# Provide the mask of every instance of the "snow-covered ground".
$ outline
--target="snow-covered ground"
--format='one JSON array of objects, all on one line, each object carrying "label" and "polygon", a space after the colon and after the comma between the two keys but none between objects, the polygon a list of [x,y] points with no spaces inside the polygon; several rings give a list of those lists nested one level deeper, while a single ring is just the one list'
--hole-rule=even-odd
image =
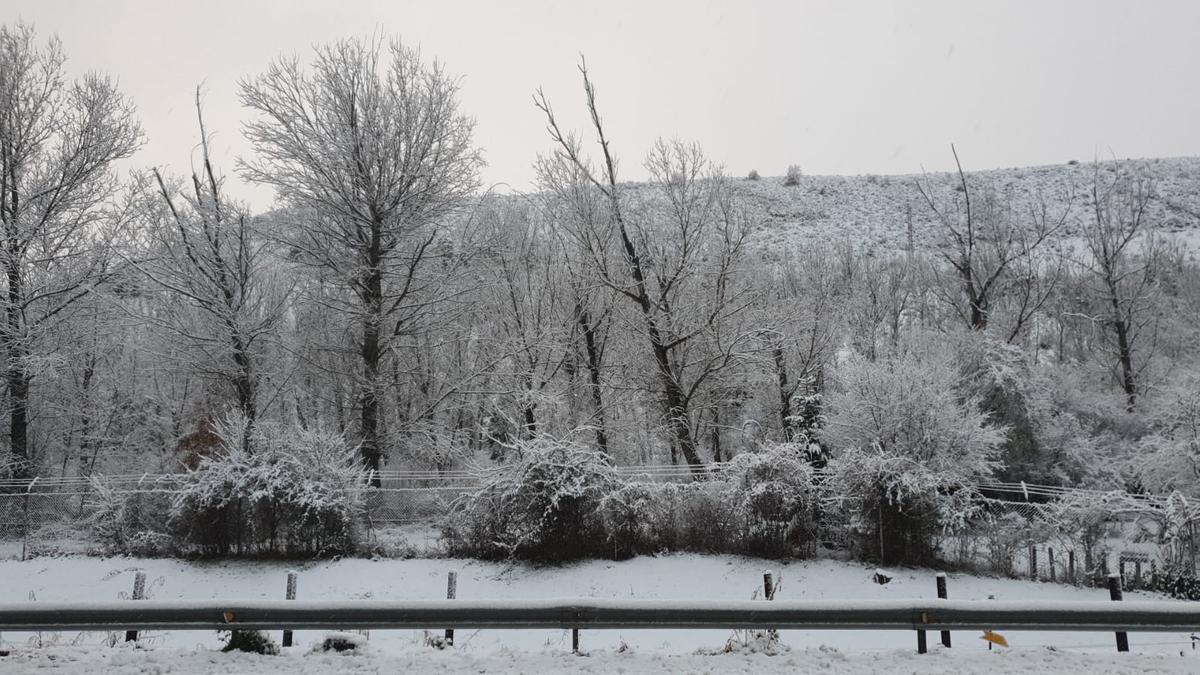
[{"label": "snow-covered ground", "polygon": [[[895,669],[925,672],[989,671],[1200,672],[1200,652],[1192,652],[1188,634],[1130,634],[1134,654],[1117,656],[1111,633],[1004,633],[1012,647],[989,654],[978,633],[958,633],[951,654],[914,655],[915,635],[909,631],[784,631],[780,639],[787,650],[779,655],[718,655],[732,634],[721,630],[584,630],[581,641],[588,657],[570,656],[570,632],[541,630],[459,631],[455,649],[441,653],[424,646],[424,634],[413,631],[375,631],[370,634],[369,655],[361,658],[306,654],[323,633],[304,631],[296,633],[298,647],[276,660],[214,653],[221,641],[215,632],[147,633],[144,651],[102,646],[108,636],[97,634],[55,636],[8,633],[1,638],[14,655],[0,659],[0,674],[46,667],[77,673],[101,667],[104,672],[327,672],[344,668],[352,672],[442,671],[535,672],[557,671],[628,672],[669,671],[705,672],[796,671],[873,672]],[[147,572],[148,596],[159,599],[282,598],[288,569],[299,571],[299,598],[435,599],[444,597],[447,571],[458,570],[458,597],[501,600],[585,596],[601,598],[751,599],[766,568],[782,579],[780,599],[896,599],[935,596],[934,573],[929,570],[898,570],[893,581],[883,587],[872,582],[873,567],[832,560],[778,562],[727,556],[672,555],[617,562],[593,561],[560,567],[535,567],[450,559],[375,560],[353,559],[304,563],[246,562],[189,563],[180,561],[67,557],[0,562],[0,601],[43,601],[114,600],[130,591],[135,570]],[[956,599],[1108,600],[1106,590],[950,574],[949,592]],[[1127,599],[1149,599],[1154,596],[1129,592]],[[52,647],[32,648],[37,640]]]},{"label": "snow-covered ground", "polygon": [[846,651],[830,648],[794,650],[774,655],[733,653],[717,654],[595,651],[579,656],[556,651],[525,652],[509,650],[491,653],[411,647],[397,653],[368,648],[367,654],[313,654],[302,648],[288,650],[280,656],[218,653],[210,650],[132,649],[123,646],[112,649],[57,648],[21,653],[0,660],[0,673],[39,673],[133,675],[172,673],[226,675],[242,673],[285,673],[289,675],[325,675],[331,673],[631,673],[719,673],[723,675],[778,673],[831,673],[849,675],[872,673],[917,673],[932,675],[984,673],[991,675],[1027,675],[1031,673],[1144,674],[1180,674],[1200,671],[1200,657],[1191,653],[1107,655],[1036,649],[984,652],[963,649],[937,650],[922,656],[911,650]]}]

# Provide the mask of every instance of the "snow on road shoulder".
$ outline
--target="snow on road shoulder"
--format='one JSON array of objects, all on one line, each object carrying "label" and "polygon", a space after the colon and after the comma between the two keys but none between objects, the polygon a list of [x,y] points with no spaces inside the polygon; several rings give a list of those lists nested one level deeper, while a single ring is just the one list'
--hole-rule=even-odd
[{"label": "snow on road shoulder", "polygon": [[162,648],[134,649],[122,646],[102,649],[77,647],[25,648],[0,659],[0,674],[14,673],[109,674],[196,674],[277,673],[286,674],[415,672],[426,673],[723,673],[834,672],[843,674],[919,672],[925,674],[987,673],[991,675],[1026,675],[1039,672],[1105,674],[1114,673],[1194,673],[1200,670],[1200,658],[1188,652],[1168,654],[1080,654],[1042,648],[990,653],[942,650],[919,656],[911,650],[886,650],[871,652],[845,652],[830,648],[796,650],[772,656],[761,654],[676,654],[602,651],[581,656],[560,653],[502,651],[488,654],[416,648],[399,653],[329,654],[292,649],[280,656]]}]

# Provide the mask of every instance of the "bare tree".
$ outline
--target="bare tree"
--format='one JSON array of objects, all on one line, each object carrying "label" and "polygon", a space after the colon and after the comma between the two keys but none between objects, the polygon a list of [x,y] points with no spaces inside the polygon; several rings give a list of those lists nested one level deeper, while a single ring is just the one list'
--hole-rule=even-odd
[{"label": "bare tree", "polygon": [[163,209],[151,210],[145,259],[130,262],[165,293],[165,311],[150,317],[151,324],[163,327],[198,351],[198,360],[192,364],[196,371],[222,379],[231,386],[236,404],[247,421],[246,438],[258,416],[262,342],[269,337],[284,308],[288,292],[272,285],[265,263],[266,240],[254,233],[246,207],[227,199],[212,164],[200,100],[199,87],[196,91],[196,112],[200,132],[201,168],[192,174],[189,189],[181,190],[168,182],[156,168],[153,173]]},{"label": "bare tree", "polygon": [[1090,279],[1094,297],[1099,303],[1097,318],[1109,340],[1106,348],[1111,357],[1129,409],[1134,409],[1139,391],[1139,378],[1148,363],[1157,331],[1158,316],[1155,307],[1159,292],[1159,267],[1163,242],[1149,230],[1147,211],[1154,191],[1151,184],[1123,167],[1115,166],[1112,180],[1105,178],[1098,162],[1094,169],[1091,190],[1092,220],[1084,225],[1085,257],[1078,262]]},{"label": "bare tree", "polygon": [[65,55],[57,38],[40,45],[32,26],[0,26],[0,228],[0,261],[4,278],[4,314],[0,328],[0,342],[7,353],[6,381],[10,405],[9,447],[20,463],[28,463],[30,452],[28,435],[30,388],[36,371],[32,363],[45,330],[106,277],[109,266],[109,233],[104,226],[117,214],[107,209],[120,186],[110,169],[115,161],[129,157],[139,147],[141,135],[131,103],[118,92],[112,79],[93,73],[70,83],[65,74]]},{"label": "bare tree", "polygon": [[[957,194],[947,204],[937,198],[929,181],[917,181],[916,188],[941,226],[944,237],[938,252],[954,272],[955,284],[961,291],[961,301],[947,295],[947,301],[971,330],[985,330],[988,326],[994,300],[1002,293],[1011,268],[1015,263],[1036,254],[1039,248],[1061,228],[1069,213],[1069,201],[1062,213],[1053,218],[1045,208],[1033,210],[1028,224],[1014,217],[1010,197],[990,188],[979,191],[970,184],[952,144],[958,177]],[[1018,333],[1028,317],[1029,301],[1039,308],[1049,295],[1039,291],[1028,297],[1016,329]]]},{"label": "bare tree", "polygon": [[691,402],[712,377],[735,362],[750,336],[723,334],[720,329],[726,320],[750,306],[748,301],[730,283],[739,266],[749,224],[734,204],[728,180],[706,160],[697,145],[660,141],[644,163],[654,188],[640,208],[632,208],[616,175],[616,160],[610,148],[596,104],[595,91],[585,65],[581,64],[587,107],[601,149],[601,168],[598,175],[583,156],[579,142],[561,130],[547,98],[539,91],[534,102],[546,116],[549,133],[557,148],[553,157],[540,163],[543,184],[570,184],[583,180],[602,195],[608,205],[603,219],[570,232],[599,281],[637,308],[661,389],[665,419],[673,445],[691,466],[702,466],[692,426]]},{"label": "bare tree", "polygon": [[387,44],[350,39],[317,48],[309,72],[294,58],[281,58],[262,75],[241,83],[241,101],[261,116],[244,127],[259,156],[243,165],[246,178],[273,186],[281,200],[297,208],[298,222],[289,223],[281,236],[293,250],[296,261],[329,269],[356,301],[351,313],[360,325],[357,353],[363,373],[359,398],[361,450],[367,468],[380,468],[380,367],[392,341],[411,332],[430,306],[445,299],[444,292],[424,274],[433,260],[447,258],[439,243],[439,226],[478,185],[477,174],[483,159],[472,141],[473,121],[458,111],[458,82],[436,62],[426,64],[419,52],[394,41]]}]

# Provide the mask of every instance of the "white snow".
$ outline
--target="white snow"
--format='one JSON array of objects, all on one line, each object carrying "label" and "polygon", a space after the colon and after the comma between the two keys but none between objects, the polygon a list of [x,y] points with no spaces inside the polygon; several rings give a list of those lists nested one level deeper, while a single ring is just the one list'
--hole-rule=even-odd
[{"label": "white snow", "polygon": [[[776,562],[732,556],[671,555],[618,562],[592,561],[555,568],[446,559],[379,560],[351,559],[300,564],[297,598],[311,601],[357,599],[422,601],[445,598],[447,570],[458,570],[457,598],[519,602],[578,596],[600,599],[652,599],[748,601],[761,586],[763,568],[771,569],[780,585],[778,601],[936,599],[935,570],[896,569],[893,581],[884,587],[872,582],[874,567],[833,560]],[[841,659],[865,672],[882,667],[885,657],[864,653],[896,649],[895,659],[916,650],[912,631],[780,631],[780,641],[793,652],[773,662],[754,655],[732,665],[721,657],[695,657],[696,651],[721,651],[731,631],[682,629],[584,630],[581,636],[582,649],[597,655],[592,659],[569,660],[570,632],[559,630],[458,630],[453,653],[432,655],[421,631],[372,630],[369,645],[379,664],[361,666],[395,673],[411,660],[432,658],[437,667],[515,671],[527,656],[536,664],[524,672],[569,669],[612,659],[628,659],[595,667],[597,671],[665,669],[734,672],[739,668],[759,670],[797,658],[797,670],[816,669],[826,663],[841,672]],[[288,570],[297,568],[295,562],[228,561],[191,563],[178,560],[64,557],[0,562],[0,603],[34,599],[40,602],[112,601],[124,598],[131,588],[135,570],[147,572],[147,597],[158,600],[237,598],[244,601],[283,598]],[[87,661],[68,646],[76,641],[118,672],[134,672],[142,661],[153,672],[160,652],[174,654],[160,659],[175,672],[235,672],[260,667],[257,662],[222,662],[230,656],[205,652],[181,654],[171,650],[213,650],[221,645],[217,632],[152,632],[143,636],[153,655],[128,654],[100,646],[106,635],[40,635],[40,643],[60,646],[27,654],[31,634],[5,633],[2,642],[19,648],[17,656],[0,659],[0,672],[20,672],[53,658],[66,669],[73,660]],[[948,672],[960,672],[971,659],[990,659],[980,667],[997,673],[1037,667],[1044,659],[1064,659],[1062,668],[1094,667],[1078,653],[1094,653],[1100,664],[1117,657],[1111,633],[1005,632],[1012,655],[989,654],[978,633],[957,632],[952,656],[935,656]],[[1001,601],[1108,601],[1107,590],[952,574],[947,576],[950,600],[986,600],[991,594]],[[1200,671],[1200,660],[1179,671],[1162,654],[1192,653],[1188,633],[1130,633],[1130,644],[1141,657],[1119,657],[1137,665],[1128,672],[1154,667],[1166,672]],[[321,631],[296,631],[296,646],[305,652],[325,635]],[[283,667],[291,672],[319,672],[322,656]],[[1149,594],[1129,592],[1128,601],[1159,599]],[[1047,644],[1073,656],[1047,653]],[[837,652],[805,652],[824,646]],[[923,662],[913,662],[913,668],[928,672]],[[614,653],[625,647],[634,655]],[[928,643],[939,642],[934,632]]]},{"label": "white snow", "polygon": [[399,652],[382,653],[377,650],[351,654],[310,653],[304,648],[287,649],[279,656],[222,653],[201,649],[187,650],[160,648],[132,649],[123,645],[113,648],[61,647],[21,652],[0,660],[0,673],[60,673],[64,675],[132,675],[176,673],[226,675],[233,673],[285,673],[292,675],[347,673],[698,673],[742,674],[827,672],[848,675],[871,673],[919,673],[931,675],[954,675],[962,673],[987,673],[991,675],[1026,675],[1030,673],[1147,674],[1196,673],[1200,668],[1200,657],[1191,652],[1166,654],[1084,654],[1040,648],[986,652],[976,645],[918,655],[912,650],[886,650],[850,652],[829,648],[797,650],[774,655],[733,653],[721,654],[597,651],[578,656],[560,651],[519,652],[507,650],[489,653],[458,649],[439,650],[411,644]]}]

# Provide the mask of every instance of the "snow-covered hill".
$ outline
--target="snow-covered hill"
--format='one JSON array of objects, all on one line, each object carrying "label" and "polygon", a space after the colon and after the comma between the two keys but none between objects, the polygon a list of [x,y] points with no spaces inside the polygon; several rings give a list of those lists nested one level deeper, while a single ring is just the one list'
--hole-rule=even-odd
[{"label": "snow-covered hill", "polygon": [[[796,245],[829,242],[850,241],[860,245],[888,248],[903,246],[908,238],[907,215],[911,209],[915,246],[929,245],[936,239],[935,220],[916,186],[917,181],[927,181],[935,195],[945,202],[958,191],[959,177],[953,173],[933,173],[925,175],[803,176],[796,186],[785,186],[783,177],[735,178],[736,188],[756,212],[755,242],[762,250],[783,251]],[[1063,235],[1077,235],[1080,222],[1092,217],[1086,202],[1097,165],[1084,162],[1055,165],[970,172],[966,173],[973,191],[989,185],[1010,195],[1014,218],[1027,218],[1030,210],[1044,201],[1051,216],[1058,216],[1069,209]],[[1115,171],[1119,165],[1135,169],[1151,182],[1157,196],[1152,205],[1151,222],[1161,231],[1200,242],[1200,157],[1176,158],[1102,162],[1098,168],[1105,173]]]}]

